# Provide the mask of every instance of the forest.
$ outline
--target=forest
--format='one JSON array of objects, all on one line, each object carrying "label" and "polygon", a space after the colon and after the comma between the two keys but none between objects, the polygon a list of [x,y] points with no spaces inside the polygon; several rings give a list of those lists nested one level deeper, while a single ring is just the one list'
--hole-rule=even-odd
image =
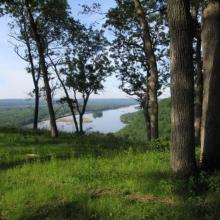
[{"label": "forest", "polygon": [[[33,89],[29,94],[29,102],[22,99],[12,100],[0,100],[0,220],[30,220],[34,219],[69,220],[105,219],[120,220],[145,219],[154,220],[216,220],[220,219],[220,53],[220,0],[114,0],[114,5],[102,0],[79,2],[81,10],[77,12],[72,7],[73,0],[0,0],[0,19],[8,17],[10,43],[14,53],[21,62],[25,63],[25,73],[31,77]],[[106,90],[106,85],[113,83],[113,78],[118,82],[118,88],[130,99],[93,99],[93,95],[99,95]],[[109,132],[88,129],[88,125],[94,121],[100,123],[100,118],[105,118],[105,127],[118,126]],[[72,132],[65,132],[61,129],[60,122],[68,124]],[[89,25],[78,18],[82,15],[93,19]],[[161,99],[167,88],[170,92],[169,97]],[[42,123],[48,124],[43,128]],[[96,20],[101,16],[101,21]]]}]

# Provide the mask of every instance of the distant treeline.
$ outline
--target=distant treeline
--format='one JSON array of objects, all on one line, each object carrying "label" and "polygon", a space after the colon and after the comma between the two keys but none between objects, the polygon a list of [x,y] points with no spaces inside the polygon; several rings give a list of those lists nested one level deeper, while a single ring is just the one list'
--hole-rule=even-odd
[{"label": "distant treeline", "polygon": [[[144,117],[143,110],[142,110],[132,113],[128,113],[121,116],[121,121],[126,124],[128,125],[117,133],[120,136],[126,137],[130,140],[141,141],[145,142],[148,141],[145,124],[143,123],[144,119]],[[168,98],[159,101],[159,131],[162,139],[169,140],[170,138],[170,131],[171,127],[170,122],[170,114],[171,102],[170,98]]]},{"label": "distant treeline", "polygon": [[[33,123],[33,118],[34,100],[16,99],[0,100],[0,127],[10,127],[14,126],[17,127],[22,126]],[[91,99],[88,104],[87,112],[94,112],[99,111],[97,112],[103,111],[109,109],[113,109],[131,105],[137,104],[135,100],[131,99]],[[57,118],[70,114],[69,108],[68,108],[67,104],[61,104],[55,101],[54,106]],[[46,104],[44,100],[40,101],[39,121],[41,121],[48,118],[48,113]]]}]

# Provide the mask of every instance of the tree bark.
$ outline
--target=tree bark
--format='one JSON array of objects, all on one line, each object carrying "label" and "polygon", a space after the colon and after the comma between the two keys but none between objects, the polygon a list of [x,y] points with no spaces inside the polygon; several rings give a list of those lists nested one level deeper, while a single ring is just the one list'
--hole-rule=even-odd
[{"label": "tree bark", "polygon": [[150,122],[149,118],[148,109],[147,110],[144,106],[143,110],[145,122],[146,129],[147,139],[149,142],[151,139],[150,126]]},{"label": "tree bark", "polygon": [[156,58],[153,47],[153,42],[151,38],[149,25],[143,8],[139,0],[133,0],[135,5],[136,13],[141,27],[143,32],[144,54],[145,52],[147,68],[149,73],[149,75],[147,85],[149,88],[149,108],[150,106],[149,113],[150,118],[151,138],[153,139],[157,139],[159,135],[158,126],[158,102],[157,98],[158,86],[158,72]]},{"label": "tree bark", "polygon": [[35,69],[32,55],[31,50],[30,43],[28,39],[26,43],[27,45],[29,55],[29,59],[31,66],[31,71],[32,77],[34,84],[35,103],[34,112],[33,129],[38,129],[38,124],[39,108],[39,98],[40,100],[39,85],[38,87],[40,77],[40,73],[39,71],[37,76],[36,77],[36,73]]},{"label": "tree bark", "polygon": [[181,177],[192,175],[196,169],[194,135],[194,94],[193,59],[192,55],[193,53],[192,44],[193,40],[192,31],[192,22],[190,12],[190,0],[168,0],[168,15],[170,30],[171,43],[170,47],[171,53],[171,167],[174,175]]},{"label": "tree bark", "polygon": [[194,22],[194,41],[195,47],[194,51],[195,57],[194,66],[195,76],[194,89],[195,93],[194,102],[195,117],[194,121],[195,133],[195,140],[196,144],[201,146],[200,139],[201,127],[202,109],[203,89],[203,69],[202,65],[201,44],[201,23],[200,21],[202,9],[202,2],[200,1],[195,1],[191,9],[192,13],[192,17]]},{"label": "tree bark", "polygon": [[216,0],[208,1],[208,5],[204,11],[203,17],[202,38],[203,55],[204,75],[204,90],[203,107],[202,120],[201,143],[201,165],[202,169],[210,170],[220,168],[220,2]]},{"label": "tree bark", "polygon": [[80,130],[80,134],[83,134],[83,114],[80,114],[79,117]]},{"label": "tree bark", "polygon": [[51,136],[53,137],[57,137],[58,135],[58,131],[56,123],[56,119],[52,100],[51,89],[49,84],[49,80],[48,73],[45,60],[45,50],[43,40],[41,36],[39,35],[37,25],[33,17],[29,2],[30,1],[26,0],[25,3],[25,4],[29,18],[30,23],[34,36],[37,46],[39,56],[39,60],[42,73],[43,77],[46,94],[48,108],[49,116],[51,131]]},{"label": "tree bark", "polygon": [[[29,60],[31,67],[31,73],[34,85],[35,102],[34,111],[33,130],[38,128],[38,123],[39,107],[39,101],[40,97],[39,86],[38,87],[40,76],[40,70],[36,75],[36,71],[34,65],[33,57],[32,55],[30,43],[28,39],[27,38],[26,41],[26,45],[28,50]],[[26,37],[28,38],[28,36]]]},{"label": "tree bark", "polygon": [[89,99],[90,93],[85,93],[87,94],[83,95],[83,104],[81,113],[79,113],[80,117],[79,115],[80,119],[79,117],[80,125],[80,133],[84,133],[83,128],[83,117],[85,113],[87,105]]},{"label": "tree bark", "polygon": [[38,124],[39,108],[39,89],[38,85],[35,85],[35,92],[34,90],[35,94],[35,103],[34,112],[34,116],[33,129],[36,129],[34,130],[38,129]]},{"label": "tree bark", "polygon": [[149,111],[148,102],[148,98],[146,97],[142,104],[143,111],[145,122],[146,129],[147,139],[149,142],[151,139],[151,135],[150,122]]}]

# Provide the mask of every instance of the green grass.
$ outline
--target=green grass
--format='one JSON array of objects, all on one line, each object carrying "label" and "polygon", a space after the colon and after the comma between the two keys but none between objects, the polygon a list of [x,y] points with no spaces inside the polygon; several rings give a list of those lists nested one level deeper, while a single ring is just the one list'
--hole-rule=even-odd
[{"label": "green grass", "polygon": [[144,219],[178,219],[182,220],[207,219],[219,219],[220,213],[220,172],[211,175],[203,174],[184,180],[177,180],[170,175],[169,164],[169,151],[158,148],[154,151],[152,144],[134,143],[125,138],[108,135],[95,134],[82,136],[63,134],[57,139],[51,139],[46,131],[34,132],[30,130],[2,129],[0,133],[0,208],[1,218],[6,220],[47,219],[55,220],[72,219],[111,219],[115,220]]},{"label": "green grass", "polygon": [[[133,113],[129,113],[122,116],[121,119],[123,122],[127,124],[127,126],[123,129],[118,132],[119,137],[120,136],[124,136],[131,140],[145,141],[146,142],[147,140],[146,129],[144,121],[144,117],[143,112],[141,109],[140,111]],[[159,128],[160,138],[162,139],[169,140],[170,134],[170,99],[164,99],[159,102]]]}]

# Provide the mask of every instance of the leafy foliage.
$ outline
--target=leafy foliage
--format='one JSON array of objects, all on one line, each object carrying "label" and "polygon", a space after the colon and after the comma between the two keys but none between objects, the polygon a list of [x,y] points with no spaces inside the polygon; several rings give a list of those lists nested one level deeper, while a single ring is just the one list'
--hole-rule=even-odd
[{"label": "leafy foliage", "polygon": [[[104,36],[102,31],[94,30],[91,28],[87,29],[87,28],[81,25],[81,28],[78,32],[76,36],[70,35],[65,42],[66,47],[65,54],[65,60],[61,62],[61,66],[59,71],[64,77],[63,83],[61,77],[59,77],[63,88],[67,96],[61,100],[66,100],[71,106],[70,99],[70,95],[66,88],[67,87],[72,93],[73,98],[72,99],[72,113],[74,118],[75,110],[79,115],[79,122],[80,132],[83,133],[83,116],[86,110],[88,101],[92,93],[96,94],[100,91],[104,89],[103,82],[105,81],[106,77],[110,75],[112,70],[111,63],[108,56],[107,48],[108,42]],[[76,119],[75,122],[76,129],[78,132],[78,123]],[[80,104],[79,99],[83,100]],[[57,71],[57,75],[59,75],[58,70]]]},{"label": "leafy foliage", "polygon": [[[121,80],[121,89],[128,94],[136,96],[141,103],[144,99],[147,92],[147,81],[149,68],[146,61],[149,58],[145,56],[141,30],[136,14],[134,4],[133,6],[133,1],[117,1],[117,6],[109,10],[107,17],[106,26],[113,31],[115,37],[111,44],[112,57],[114,60],[116,76]],[[160,87],[165,86],[168,76],[168,65],[167,36],[166,23],[164,19],[164,11],[165,3],[160,1],[148,1],[143,3],[144,8],[146,11],[147,19],[151,28],[150,31],[157,60],[160,76]]]},{"label": "leafy foliage", "polygon": [[[126,114],[122,116],[122,121],[128,125],[120,131],[119,130],[118,135],[122,136],[126,136],[128,139],[132,140],[136,140],[145,142],[147,141],[147,137],[146,130],[144,123],[143,124],[144,118],[143,111],[138,111],[138,112]],[[160,139],[162,145],[166,145],[170,138],[170,99],[164,99],[160,101],[159,102],[159,128],[161,139],[161,141]]]},{"label": "leafy foliage", "polygon": [[70,87],[76,92],[81,93],[84,97],[84,95],[93,93],[97,94],[97,92],[103,89],[103,84],[102,84],[105,79],[110,73],[110,62],[108,58],[106,49],[107,41],[104,37],[102,32],[92,30],[92,28],[87,29],[85,27],[82,32],[78,34],[77,40],[70,42],[69,46],[66,52],[65,51],[67,68],[63,70],[67,77],[66,83],[68,87]]}]

